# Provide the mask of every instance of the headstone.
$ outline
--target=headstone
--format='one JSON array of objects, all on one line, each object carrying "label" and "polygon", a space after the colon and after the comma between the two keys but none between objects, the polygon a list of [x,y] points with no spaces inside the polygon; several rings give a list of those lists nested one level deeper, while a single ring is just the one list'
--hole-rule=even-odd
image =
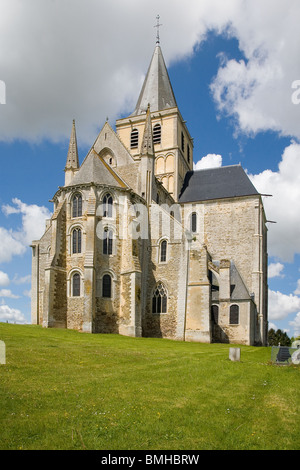
[{"label": "headstone", "polygon": [[300,349],[297,349],[292,355],[292,363],[295,364],[300,364]]},{"label": "headstone", "polygon": [[6,364],[6,352],[5,343],[2,341],[0,341],[0,364]]},{"label": "headstone", "polygon": [[240,361],[240,350],[241,352],[240,348],[230,348],[229,351],[229,359],[232,361]]},{"label": "headstone", "polygon": [[291,357],[288,347],[280,347],[277,355],[276,360],[278,362],[288,362]]}]

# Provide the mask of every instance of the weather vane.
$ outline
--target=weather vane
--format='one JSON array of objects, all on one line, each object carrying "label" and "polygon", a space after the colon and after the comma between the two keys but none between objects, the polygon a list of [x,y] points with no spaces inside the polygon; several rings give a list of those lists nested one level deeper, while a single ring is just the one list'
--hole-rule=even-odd
[{"label": "weather vane", "polygon": [[163,25],[159,23],[160,17],[161,16],[157,15],[156,20],[157,20],[157,24],[153,27],[157,28],[156,43],[158,44],[160,43],[160,39],[159,30],[160,26],[161,26]]}]

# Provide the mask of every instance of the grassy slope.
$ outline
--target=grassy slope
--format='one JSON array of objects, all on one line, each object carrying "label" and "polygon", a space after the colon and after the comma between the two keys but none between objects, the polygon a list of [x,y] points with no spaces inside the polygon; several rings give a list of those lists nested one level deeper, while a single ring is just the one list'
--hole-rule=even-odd
[{"label": "grassy slope", "polygon": [[269,449],[300,449],[299,399],[300,395],[299,366],[278,366],[270,364],[270,348],[241,347],[241,362],[231,362],[228,358],[230,345],[187,343],[159,339],[129,338],[113,335],[92,335],[63,330],[45,329],[37,326],[0,324],[0,339],[6,343],[6,365],[0,365],[0,449],[97,449],[140,450]]}]

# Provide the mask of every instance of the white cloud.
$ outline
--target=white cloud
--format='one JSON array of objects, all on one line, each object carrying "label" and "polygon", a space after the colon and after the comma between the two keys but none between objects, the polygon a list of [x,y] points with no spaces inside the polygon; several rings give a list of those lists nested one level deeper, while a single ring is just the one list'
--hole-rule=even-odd
[{"label": "white cloud", "polygon": [[283,261],[292,262],[295,254],[300,253],[300,145],[293,141],[284,151],[281,161],[276,172],[270,170],[266,170],[257,175],[249,175],[250,178],[257,190],[263,194],[270,194],[273,196],[264,198],[264,203],[267,219],[276,222],[276,224],[272,224],[268,233],[268,247],[269,255],[276,257]]},{"label": "white cloud", "polygon": [[24,290],[23,293],[24,296],[31,298],[31,290]]},{"label": "white cloud", "polygon": [[269,331],[270,329],[274,329],[276,331],[278,328],[276,324],[272,322],[270,322],[269,321],[268,326]]},{"label": "white cloud", "polygon": [[194,49],[205,37],[209,30],[237,38],[239,46],[245,57],[245,61],[223,60],[213,85],[214,96],[220,110],[236,117],[240,128],[245,131],[258,131],[264,129],[274,129],[288,135],[299,136],[298,107],[292,104],[292,83],[299,78],[298,57],[300,3],[293,0],[278,3],[270,0],[226,0],[189,0],[188,7],[180,0],[151,1],[141,0],[98,2],[91,0],[73,0],[71,7],[69,1],[37,0],[1,0],[0,37],[1,79],[6,83],[6,105],[1,107],[0,124],[0,139],[7,140],[16,138],[37,139],[44,137],[55,140],[69,137],[72,119],[76,117],[79,139],[88,143],[108,115],[112,121],[123,112],[130,112],[134,105],[155,44],[155,15],[160,12],[162,26],[161,37],[166,64],[192,54]]},{"label": "white cloud", "polygon": [[297,283],[297,287],[295,291],[294,290],[294,294],[299,295],[300,295],[300,279],[298,279]]},{"label": "white cloud", "polygon": [[43,206],[38,206],[34,204],[30,205],[23,202],[17,198],[12,199],[14,206],[6,205],[2,205],[2,211],[7,215],[18,213],[22,215],[22,227],[18,230],[13,232],[14,237],[20,241],[25,244],[30,244],[32,240],[39,239],[45,230],[45,220],[51,217],[51,214],[47,208]]},{"label": "white cloud", "polygon": [[268,278],[280,277],[284,277],[284,274],[282,274],[282,270],[284,269],[284,265],[280,263],[271,263],[268,267]]},{"label": "white cloud", "polygon": [[7,305],[0,305],[0,322],[13,322],[22,324],[26,323],[26,320],[24,316],[21,312],[20,310],[12,308]]},{"label": "white cloud", "polygon": [[0,271],[0,285],[1,287],[6,286],[8,286],[10,284],[10,280],[8,275],[2,271]]},{"label": "white cloud", "polygon": [[208,154],[200,159],[196,164],[194,162],[194,170],[198,170],[202,169],[219,167],[222,166],[222,157],[221,155],[213,154]]},{"label": "white cloud", "polygon": [[2,205],[2,211],[8,216],[11,214],[20,214],[22,217],[20,229],[14,230],[12,229],[8,230],[0,226],[0,237],[1,241],[0,248],[0,263],[10,261],[13,256],[24,254],[27,248],[33,240],[40,238],[44,232],[45,228],[45,220],[51,216],[50,212],[44,206],[30,205],[26,204],[16,198],[12,201],[14,205]]},{"label": "white cloud", "polygon": [[269,304],[269,320],[281,320],[285,318],[290,314],[294,314],[300,310],[300,297],[291,294],[287,295],[282,293],[278,291],[269,290],[268,300]]},{"label": "white cloud", "polygon": [[0,292],[0,297],[10,298],[14,299],[18,299],[19,297],[19,296],[12,293],[10,289],[1,289]]},{"label": "white cloud", "polygon": [[20,277],[16,274],[13,279],[12,282],[18,285],[19,284],[30,283],[31,281],[31,275],[27,275],[19,278]]},{"label": "white cloud", "polygon": [[239,40],[239,47],[246,59],[238,61],[233,59],[223,62],[211,87],[212,91],[220,112],[235,117],[238,130],[248,133],[255,133],[266,130],[273,130],[278,132],[282,135],[300,137],[299,122],[299,107],[292,103],[292,95],[295,91],[291,88],[293,83],[299,76],[299,66],[296,58],[300,36],[299,29],[297,25],[300,13],[300,3],[292,1],[279,2],[251,0],[242,2],[235,10],[228,33]]},{"label": "white cloud", "polygon": [[298,312],[294,319],[295,320],[290,321],[289,324],[289,325],[293,327],[294,331],[293,335],[294,337],[298,337],[300,334],[300,312]]},{"label": "white cloud", "polygon": [[0,263],[10,261],[14,255],[20,255],[24,253],[26,249],[24,245],[20,241],[16,239],[12,231],[4,228],[0,226],[0,237],[1,241],[0,246]]}]

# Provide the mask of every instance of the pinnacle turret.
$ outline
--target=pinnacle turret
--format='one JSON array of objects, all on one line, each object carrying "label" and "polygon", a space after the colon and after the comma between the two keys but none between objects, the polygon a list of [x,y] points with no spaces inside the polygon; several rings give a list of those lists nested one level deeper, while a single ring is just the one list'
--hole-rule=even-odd
[{"label": "pinnacle turret", "polygon": [[67,160],[65,168],[65,186],[69,185],[71,182],[76,172],[78,171],[79,167],[79,163],[77,143],[75,123],[75,120],[73,120],[72,128],[69,146],[67,157]]},{"label": "pinnacle turret", "polygon": [[70,140],[68,152],[66,165],[65,169],[78,169],[79,167],[79,160],[78,155],[77,140],[76,135],[75,120],[73,120],[73,122]]},{"label": "pinnacle turret", "polygon": [[141,154],[142,156],[149,155],[154,156],[153,140],[152,129],[151,119],[150,108],[150,104],[148,104],[147,113],[145,124],[143,139],[141,149]]}]

